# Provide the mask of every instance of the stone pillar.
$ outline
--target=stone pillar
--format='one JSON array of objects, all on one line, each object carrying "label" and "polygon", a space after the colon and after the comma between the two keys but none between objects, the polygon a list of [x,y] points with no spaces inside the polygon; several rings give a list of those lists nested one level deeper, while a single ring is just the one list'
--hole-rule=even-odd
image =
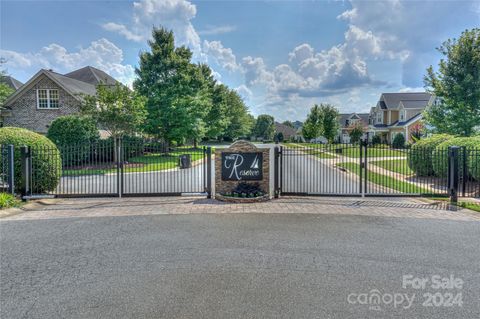
[{"label": "stone pillar", "polygon": [[[234,143],[228,148],[215,150],[215,199],[237,202],[254,202],[266,200],[271,198],[270,158],[271,148],[258,148],[253,144],[247,141],[240,140]],[[246,198],[227,196],[224,195],[230,193],[241,183],[245,183],[251,185],[258,185],[261,190],[265,195],[260,197]],[[256,161],[261,157],[261,163]]]}]

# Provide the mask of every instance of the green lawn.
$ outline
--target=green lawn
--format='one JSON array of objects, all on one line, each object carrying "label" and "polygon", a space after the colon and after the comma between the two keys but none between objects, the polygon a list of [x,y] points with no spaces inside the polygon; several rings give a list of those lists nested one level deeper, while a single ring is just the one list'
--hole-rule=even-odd
[{"label": "green lawn", "polygon": [[319,149],[306,149],[301,152],[311,155],[312,155],[319,158],[326,159],[336,158],[336,156]]},{"label": "green lawn", "polygon": [[[393,150],[388,148],[372,147],[367,147],[367,158],[378,157],[395,157],[406,156],[405,152],[398,150]],[[342,148],[342,155],[349,157],[356,158],[360,158],[360,150],[358,146],[340,146],[336,148]],[[332,151],[336,150],[334,147]]]},{"label": "green lawn", "polygon": [[[368,181],[381,186],[390,188],[397,191],[404,193],[421,194],[427,194],[431,192],[427,189],[423,188],[407,182],[396,179],[392,177],[380,174],[374,172],[368,171],[367,178]],[[360,165],[356,163],[341,163],[337,165],[346,169],[358,175],[360,174]]]},{"label": "green lawn", "polygon": [[325,159],[336,158],[336,156],[335,156],[330,153],[326,152],[325,147],[325,146],[321,144],[307,143],[282,143],[283,146],[297,150],[307,154],[315,156],[319,158]]},{"label": "green lawn", "polygon": [[[203,153],[201,149],[193,151],[183,151],[181,150],[168,153],[155,153],[129,158],[127,162],[129,162],[124,164],[124,172],[143,172],[160,171],[178,167],[178,156],[185,154],[190,154],[192,162],[203,158]],[[63,176],[95,175],[117,172],[117,168],[111,164],[106,164],[107,167],[103,168],[91,168],[69,169],[63,170]]]},{"label": "green lawn", "polygon": [[[331,153],[353,158],[360,158],[360,146],[356,145],[346,144],[327,144],[305,143],[283,143],[284,146],[295,148],[305,147],[306,148],[312,148],[317,150],[321,149]],[[396,150],[385,147],[375,146],[369,146],[367,149],[367,157],[371,158],[378,157],[397,157],[406,156],[405,151],[401,150]],[[341,149],[341,153],[336,152],[337,149]]]},{"label": "green lawn", "polygon": [[392,159],[394,160],[389,160],[373,161],[369,163],[371,163],[378,166],[390,171],[401,174],[406,175],[411,175],[414,173],[410,168],[408,165],[408,161],[405,159]]}]

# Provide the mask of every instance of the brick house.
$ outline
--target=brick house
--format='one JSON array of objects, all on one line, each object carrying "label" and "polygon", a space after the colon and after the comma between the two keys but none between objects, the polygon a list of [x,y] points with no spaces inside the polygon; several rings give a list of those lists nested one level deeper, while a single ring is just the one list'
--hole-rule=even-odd
[{"label": "brick house", "polygon": [[88,66],[63,75],[50,70],[42,69],[23,85],[5,101],[1,116],[3,120],[4,126],[12,126],[25,128],[41,134],[47,133],[49,126],[53,120],[60,116],[75,114],[79,112],[83,95],[94,95],[96,92],[96,86],[101,83],[108,85],[114,85],[118,82],[106,73],[90,66]]}]

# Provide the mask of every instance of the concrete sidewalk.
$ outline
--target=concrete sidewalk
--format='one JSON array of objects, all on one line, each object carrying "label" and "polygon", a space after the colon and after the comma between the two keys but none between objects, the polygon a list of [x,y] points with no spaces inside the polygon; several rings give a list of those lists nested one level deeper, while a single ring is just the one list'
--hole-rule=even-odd
[{"label": "concrete sidewalk", "polygon": [[293,213],[308,214],[339,215],[352,215],[390,217],[452,220],[475,221],[480,221],[480,214],[461,208],[457,211],[450,211],[447,203],[430,203],[418,198],[370,198],[350,197],[346,198],[336,197],[284,197],[261,203],[247,204],[234,204],[198,197],[149,197],[143,198],[132,197],[128,198],[105,198],[59,199],[42,201],[28,204],[21,209],[15,209],[8,211],[9,215],[5,216],[0,220],[24,220],[83,217],[130,216],[176,214],[219,214],[252,213],[275,214]]}]

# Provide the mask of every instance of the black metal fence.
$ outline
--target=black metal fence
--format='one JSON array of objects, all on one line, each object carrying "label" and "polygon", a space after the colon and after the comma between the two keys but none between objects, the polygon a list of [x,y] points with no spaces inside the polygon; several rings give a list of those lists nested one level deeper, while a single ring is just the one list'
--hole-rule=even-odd
[{"label": "black metal fence", "polygon": [[207,180],[209,174],[211,158],[211,148],[180,147],[172,148],[159,141],[139,139],[113,140],[109,139],[90,144],[69,145],[57,148],[39,147],[29,148],[28,152],[31,163],[31,182],[26,192],[26,196],[49,195],[64,197],[90,197],[111,196],[180,195],[186,193],[203,193],[210,195],[210,184]]},{"label": "black metal fence", "polygon": [[[278,192],[282,194],[303,195],[368,195],[373,196],[410,195],[449,196],[448,176],[449,154],[449,148],[438,149],[417,147],[399,149],[395,149],[387,145],[347,144],[338,144],[286,143],[279,151],[279,173]],[[458,169],[459,187],[459,196],[480,197],[480,149],[463,147],[458,154],[459,165]]]},{"label": "black metal fence", "polygon": [[[91,144],[73,145],[58,148],[48,147],[26,147],[0,146],[0,190],[30,196],[45,195],[73,197],[90,196],[180,195],[184,193],[202,193],[211,196],[212,149],[208,147],[196,148],[189,146],[172,148],[159,141],[140,139],[127,139],[116,142],[110,139]],[[467,197],[480,197],[480,148],[470,147],[459,147],[452,158],[454,147],[441,149],[415,147],[403,149],[395,149],[385,145],[374,145],[287,143],[275,149],[275,195],[332,195],[357,196],[410,195],[451,196],[452,180],[458,182],[457,195]],[[452,163],[456,163],[455,169],[451,169]]]}]

